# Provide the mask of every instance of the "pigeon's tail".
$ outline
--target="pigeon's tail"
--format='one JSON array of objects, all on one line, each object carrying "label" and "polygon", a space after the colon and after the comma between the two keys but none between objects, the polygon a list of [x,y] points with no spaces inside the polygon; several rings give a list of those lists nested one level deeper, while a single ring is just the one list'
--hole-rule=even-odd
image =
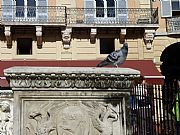
[{"label": "pigeon's tail", "polygon": [[108,65],[110,63],[106,61],[103,61],[99,63],[96,67],[103,67]]}]

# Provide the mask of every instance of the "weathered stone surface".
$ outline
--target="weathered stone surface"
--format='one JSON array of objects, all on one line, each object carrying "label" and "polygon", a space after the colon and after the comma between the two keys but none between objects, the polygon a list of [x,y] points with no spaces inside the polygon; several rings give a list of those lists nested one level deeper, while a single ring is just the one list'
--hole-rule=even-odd
[{"label": "weathered stone surface", "polygon": [[132,86],[133,80],[139,76],[139,71],[131,69],[123,68],[120,69],[116,68],[88,68],[70,67],[62,68],[54,67],[50,68],[40,67],[15,67],[7,69],[6,68],[5,73],[6,77],[11,79],[10,81],[10,85],[15,91],[16,87],[18,90],[23,87],[23,90],[28,89],[34,90],[42,88],[46,88],[46,90],[50,89],[69,88],[84,89],[88,88],[93,89],[112,89],[131,88]]},{"label": "weathered stone surface", "polygon": [[13,135],[13,94],[11,90],[0,90],[0,135]]},{"label": "weathered stone surface", "polygon": [[14,67],[5,70],[5,74],[9,81],[14,93],[14,108],[16,109],[14,112],[14,135],[131,135],[131,129],[129,117],[130,112],[129,99],[130,92],[133,86],[133,80],[139,77],[140,73],[136,70],[120,68],[79,68],[75,67],[71,68],[49,67]]}]

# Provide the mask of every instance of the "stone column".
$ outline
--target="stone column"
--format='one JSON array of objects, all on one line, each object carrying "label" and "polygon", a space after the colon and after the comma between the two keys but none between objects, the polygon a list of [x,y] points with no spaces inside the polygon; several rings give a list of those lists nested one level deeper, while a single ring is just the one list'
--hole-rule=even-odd
[{"label": "stone column", "polygon": [[131,135],[130,116],[130,109],[129,96],[135,79],[137,79],[140,75],[139,71],[127,68],[106,68],[68,67],[60,68],[62,67],[13,67],[3,71],[10,82],[10,85],[14,93],[14,135],[90,135]]}]

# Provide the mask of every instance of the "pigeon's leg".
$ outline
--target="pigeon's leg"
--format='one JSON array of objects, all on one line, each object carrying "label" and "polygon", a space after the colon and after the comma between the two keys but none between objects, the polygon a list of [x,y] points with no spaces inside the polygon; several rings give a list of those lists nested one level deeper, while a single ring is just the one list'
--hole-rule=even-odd
[{"label": "pigeon's leg", "polygon": [[118,67],[117,63],[116,65],[115,65],[117,69]]}]

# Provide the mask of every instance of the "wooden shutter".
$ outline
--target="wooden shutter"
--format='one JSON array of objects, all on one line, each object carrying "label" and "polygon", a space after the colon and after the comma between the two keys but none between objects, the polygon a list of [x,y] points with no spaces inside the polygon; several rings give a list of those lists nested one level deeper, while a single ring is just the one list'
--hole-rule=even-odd
[{"label": "wooden shutter", "polygon": [[118,0],[117,3],[117,17],[120,22],[125,23],[127,22],[128,15],[127,4],[127,0]]},{"label": "wooden shutter", "polygon": [[2,11],[3,21],[11,21],[13,16],[13,5],[12,0],[3,0],[2,3]]},{"label": "wooden shutter", "polygon": [[95,5],[94,7],[95,3],[95,0],[84,0],[85,15],[85,23],[94,23],[95,9]]},{"label": "wooden shutter", "polygon": [[161,0],[161,16],[164,17],[171,17],[172,15],[172,11],[171,0]]},{"label": "wooden shutter", "polygon": [[43,22],[46,21],[47,21],[48,17],[47,19],[48,15],[48,4],[47,0],[38,0],[37,8],[38,20]]}]

